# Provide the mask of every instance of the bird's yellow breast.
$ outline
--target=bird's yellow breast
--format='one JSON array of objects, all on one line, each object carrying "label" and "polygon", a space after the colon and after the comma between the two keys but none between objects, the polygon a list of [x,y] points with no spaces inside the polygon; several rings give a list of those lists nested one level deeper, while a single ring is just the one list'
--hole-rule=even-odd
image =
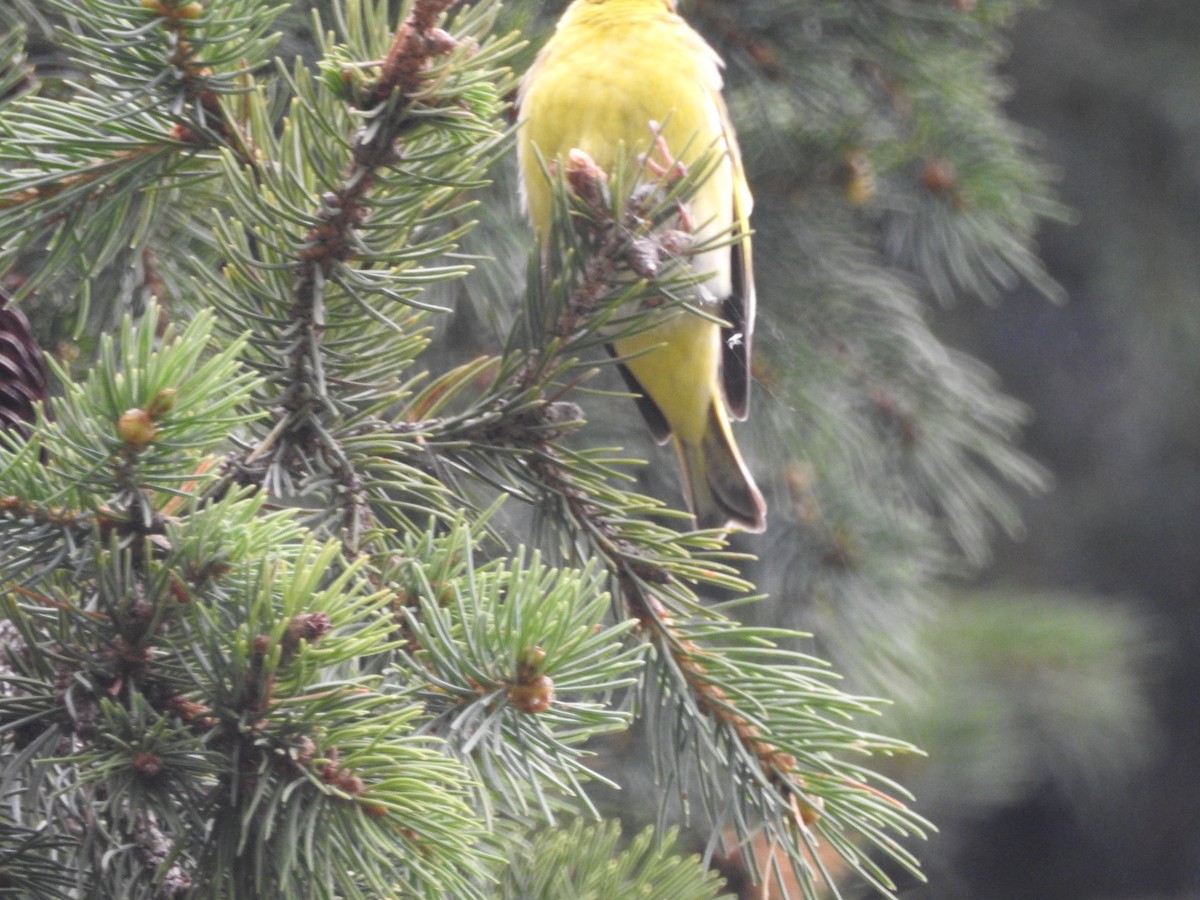
[{"label": "bird's yellow breast", "polygon": [[[651,150],[654,138],[650,123],[658,122],[670,153],[686,165],[712,150],[729,155],[720,91],[721,79],[716,53],[660,0],[579,0],[569,9],[524,82],[519,101],[518,147],[530,218],[539,231],[549,226],[552,193],[538,161],[538,153],[546,162],[565,157],[570,149],[584,150],[603,170],[611,172],[619,161],[632,166],[638,154]],[[726,157],[692,200],[695,222],[711,224],[708,230],[718,233],[731,226],[734,184],[733,161]]]}]

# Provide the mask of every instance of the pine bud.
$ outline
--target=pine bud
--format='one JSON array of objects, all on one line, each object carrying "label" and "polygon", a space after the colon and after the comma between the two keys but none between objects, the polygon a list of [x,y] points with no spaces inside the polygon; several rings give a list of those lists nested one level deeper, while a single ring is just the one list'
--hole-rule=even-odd
[{"label": "pine bud", "polygon": [[680,229],[664,229],[656,233],[656,242],[661,251],[669,255],[681,255],[690,250],[695,243],[695,237],[692,232]]},{"label": "pine bud", "polygon": [[567,155],[565,174],[567,182],[572,192],[594,208],[599,208],[605,205],[604,199],[607,186],[607,175],[586,152],[578,149],[571,149]]},{"label": "pine bud", "polygon": [[538,675],[528,682],[515,684],[509,687],[507,694],[510,703],[521,712],[529,714],[538,714],[546,711],[551,705],[554,699],[554,683],[548,676]]},{"label": "pine bud", "polygon": [[554,401],[543,406],[538,412],[538,427],[542,428],[545,440],[555,440],[560,438],[584,424],[583,410],[579,405],[568,401]]},{"label": "pine bud", "polygon": [[206,725],[212,724],[216,721],[207,715],[210,711],[208,707],[179,695],[168,700],[168,708],[177,716],[185,722]]},{"label": "pine bud", "polygon": [[141,752],[133,757],[132,766],[136,774],[144,780],[152,780],[160,774],[164,767],[162,759],[153,753],[147,752]]},{"label": "pine bud", "polygon": [[868,156],[863,151],[854,151],[846,156],[837,173],[837,179],[841,185],[847,201],[853,206],[862,206],[870,202],[875,197],[876,185],[874,169]]},{"label": "pine bud", "polygon": [[331,749],[329,763],[322,767],[320,775],[325,783],[353,796],[360,796],[366,789],[364,781],[350,769],[342,767],[338,761],[336,751]]},{"label": "pine bud", "polygon": [[943,159],[929,161],[924,168],[921,175],[921,184],[932,193],[939,194],[948,194],[955,190],[957,183],[957,178],[950,164]]},{"label": "pine bud", "polygon": [[165,388],[156,393],[146,408],[146,412],[152,420],[157,420],[174,408],[176,399],[176,390],[173,388]]},{"label": "pine bud", "polygon": [[540,668],[546,657],[546,653],[541,647],[533,646],[522,649],[517,659],[517,682],[526,683],[533,681],[538,676]]},{"label": "pine bud", "polygon": [[204,9],[200,2],[193,2],[179,3],[161,0],[140,0],[140,5],[145,9],[164,18],[176,20],[192,20],[199,19],[204,13]]},{"label": "pine bud", "polygon": [[633,239],[624,255],[624,260],[631,270],[639,277],[648,280],[656,278],[659,272],[659,250],[655,240],[645,237],[638,237]]},{"label": "pine bud", "polygon": [[816,823],[822,816],[825,806],[825,802],[822,797],[809,795],[804,795],[802,799],[798,802],[800,818],[804,825],[810,826]]},{"label": "pine bud", "polygon": [[116,430],[120,438],[135,449],[142,449],[152,442],[157,434],[152,418],[146,410],[138,408],[126,410],[117,421]]},{"label": "pine bud", "polygon": [[301,640],[314,644],[331,629],[332,624],[328,614],[323,613],[307,613],[296,615],[290,621],[280,643],[286,656],[297,651]]},{"label": "pine bud", "polygon": [[792,754],[774,748],[770,756],[770,760],[773,766],[785,775],[790,773],[796,768],[797,762],[796,757]]},{"label": "pine bud", "polygon": [[339,772],[333,783],[334,785],[347,793],[355,796],[360,795],[365,791],[365,785],[361,777],[357,775],[350,770],[344,769]]}]

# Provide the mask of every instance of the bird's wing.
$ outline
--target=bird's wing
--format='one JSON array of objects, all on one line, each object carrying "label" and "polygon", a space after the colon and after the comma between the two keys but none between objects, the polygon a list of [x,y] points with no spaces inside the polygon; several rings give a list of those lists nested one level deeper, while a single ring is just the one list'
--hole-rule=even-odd
[{"label": "bird's wing", "polygon": [[716,101],[720,106],[724,138],[733,172],[732,187],[732,227],[731,236],[735,240],[730,245],[730,293],[722,302],[721,316],[729,324],[722,329],[722,372],[723,386],[730,414],[736,419],[745,420],[748,414],[751,377],[751,348],[756,308],[749,221],[752,203],[738,147],[723,100],[718,94]]},{"label": "bird's wing", "polygon": [[722,330],[722,384],[730,416],[743,421],[748,415],[751,378],[751,347],[756,309],[749,222],[753,202],[746,179],[738,144],[723,97],[723,62],[718,54],[700,35],[688,28],[686,32],[703,72],[713,106],[713,119],[718,125],[732,171],[732,195],[729,199],[732,242],[729,247],[729,294],[722,299],[721,316],[728,324]]}]

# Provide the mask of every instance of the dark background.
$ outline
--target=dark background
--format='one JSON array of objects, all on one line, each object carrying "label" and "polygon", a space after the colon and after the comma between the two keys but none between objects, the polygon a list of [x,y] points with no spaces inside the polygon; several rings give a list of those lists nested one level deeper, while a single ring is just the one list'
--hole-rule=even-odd
[{"label": "dark background", "polygon": [[1086,803],[1055,780],[971,824],[956,838],[950,877],[922,896],[983,898],[1200,898],[1200,281],[1200,4],[1194,0],[1055,0],[1019,18],[1007,67],[1016,91],[1008,108],[1015,119],[1045,136],[1042,156],[1060,169],[1059,196],[1077,212],[1075,223],[1045,226],[1040,239],[1046,266],[1067,291],[1069,302],[1055,307],[1030,291],[1020,291],[992,309],[965,304],[948,312],[943,325],[953,341],[979,355],[1000,373],[1007,389],[1034,410],[1026,446],[1056,475],[1056,490],[1026,504],[1027,539],[1000,547],[990,579],[1090,593],[1097,603],[1130,605],[1147,625],[1146,676],[1158,730],[1146,733],[1147,761],[1128,777],[1090,791]]}]

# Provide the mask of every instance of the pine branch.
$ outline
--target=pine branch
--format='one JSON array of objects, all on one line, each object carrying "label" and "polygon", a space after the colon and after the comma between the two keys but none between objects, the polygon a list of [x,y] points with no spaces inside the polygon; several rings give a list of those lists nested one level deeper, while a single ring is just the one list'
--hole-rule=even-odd
[{"label": "pine branch", "polygon": [[0,821],[0,873],[0,891],[7,893],[20,891],[25,896],[61,900],[71,897],[77,880],[76,873],[56,857],[71,850],[74,842],[70,839],[54,835],[46,829],[32,829],[15,826],[6,821]]},{"label": "pine branch", "polygon": [[[902,834],[921,834],[930,826],[898,800],[865,784],[877,776],[839,760],[837,752],[904,754],[914,749],[901,742],[869,737],[854,727],[842,731],[832,726],[831,716],[860,715],[871,711],[871,705],[818,685],[804,668],[790,668],[774,641],[799,636],[780,631],[757,633],[700,606],[682,578],[716,585],[729,581],[707,567],[698,572],[682,563],[685,554],[698,562],[695,550],[660,556],[648,555],[644,524],[636,532],[609,519],[570,478],[568,466],[551,464],[545,449],[532,468],[564,502],[576,528],[614,572],[627,612],[637,620],[639,633],[656,649],[646,681],[658,684],[661,694],[656,702],[676,708],[670,727],[651,733],[661,735],[658,751],[665,773],[679,753],[681,728],[693,733],[685,743],[696,746],[707,814],[715,826],[727,821],[729,769],[736,771],[737,802],[746,806],[734,819],[739,844],[749,844],[755,829],[748,824],[766,815],[770,835],[785,849],[803,883],[834,885],[827,873],[814,881],[808,872],[815,855],[814,823],[851,865],[886,892],[895,886],[845,834],[857,834],[918,874],[916,860],[875,830],[873,819]],[[773,663],[754,672],[749,658],[768,653]],[[741,642],[750,644],[749,657],[737,662]],[[800,707],[799,728],[791,723]],[[698,735],[697,719],[708,734]],[[660,547],[671,539],[660,534]]]},{"label": "pine branch", "polygon": [[[356,256],[354,231],[366,220],[370,210],[362,201],[375,180],[377,170],[401,161],[395,142],[406,127],[412,127],[405,108],[422,86],[430,59],[450,53],[457,46],[452,37],[432,25],[452,3],[432,0],[418,0],[396,35],[370,96],[372,104],[361,109],[373,124],[360,130],[354,141],[351,161],[338,189],[322,197],[323,205],[316,215],[318,224],[305,235],[302,266],[297,274],[288,332],[294,346],[288,357],[282,405],[288,418],[284,435],[295,435],[297,445],[310,444],[314,435],[306,434],[313,420],[330,411],[322,397],[324,376],[320,353],[323,286],[335,266]],[[332,467],[340,477],[354,479],[341,460]]]},{"label": "pine branch", "polygon": [[1065,218],[1068,212],[1048,195],[1049,171],[1031,159],[1032,139],[1001,114],[1006,88],[993,71],[1004,50],[998,29],[1038,0],[932,4],[856,2],[840,6],[811,5],[808,29],[784,28],[784,12],[764,6],[748,17],[743,5],[724,0],[700,0],[696,15],[722,38],[719,46],[734,67],[749,75],[754,106],[778,122],[780,105],[786,103],[788,140],[803,140],[803,163],[793,169],[819,190],[838,189],[879,227],[879,242],[891,262],[917,275],[934,297],[945,303],[965,293],[992,299],[1022,279],[1054,299],[1061,294],[1038,260],[1032,240],[1039,220]]},{"label": "pine branch", "polygon": [[[753,823],[765,817],[769,834],[784,847],[807,890],[834,884],[827,872],[814,878],[809,871],[816,857],[813,824],[861,874],[887,892],[894,885],[846,834],[858,835],[917,873],[916,860],[879,832],[876,822],[903,833],[921,833],[929,826],[898,800],[865,784],[874,775],[837,759],[836,751],[899,753],[913,750],[900,742],[868,737],[856,728],[837,729],[830,718],[868,713],[871,705],[819,685],[804,668],[790,668],[771,639],[795,637],[781,632],[757,633],[700,606],[687,582],[744,590],[747,586],[714,561],[719,539],[677,534],[631,516],[633,498],[607,489],[603,470],[589,471],[577,455],[566,455],[559,444],[557,404],[532,404],[524,418],[503,418],[474,439],[516,448],[525,474],[556,500],[563,520],[585,545],[582,556],[603,558],[626,610],[654,652],[644,680],[662,691],[658,701],[676,709],[668,739],[657,747],[664,765],[678,754],[680,729],[691,731],[698,755],[706,811],[715,826],[726,822],[730,802],[742,806],[734,820],[740,845],[750,843]],[[553,231],[570,249],[550,241],[548,280],[562,302],[546,306],[548,339],[513,379],[519,389],[563,363],[560,354],[574,346],[592,346],[607,323],[634,298],[663,290],[655,277],[662,261],[678,260],[679,237],[658,230],[702,177],[702,171],[675,184],[662,179],[627,186],[619,175],[611,193],[607,178],[580,154],[569,162],[558,190],[560,222],[575,220]],[[645,279],[637,290],[619,287],[632,263]],[[754,669],[758,654],[772,654],[774,665]],[[733,769],[738,798],[729,796],[727,778]],[[556,278],[553,265],[562,259],[566,275]],[[645,327],[645,312],[625,328]]]},{"label": "pine branch", "polygon": [[[450,35],[433,25],[452,3],[441,0],[417,0],[379,67],[379,75],[370,94],[370,104],[360,108],[372,125],[360,129],[353,143],[352,155],[339,187],[323,195],[315,225],[304,235],[300,266],[293,289],[294,298],[283,333],[291,344],[282,378],[280,452],[269,463],[278,470],[305,469],[315,463],[328,471],[334,482],[334,496],[340,500],[347,553],[352,557],[361,550],[361,536],[372,524],[362,477],[323,424],[335,411],[326,394],[322,344],[324,336],[323,291],[336,265],[358,256],[356,232],[371,212],[363,199],[374,183],[379,169],[397,164],[402,158],[395,142],[412,123],[406,108],[424,87],[431,59],[451,53],[458,45]],[[260,443],[253,455],[261,454],[266,446]]]},{"label": "pine branch", "polygon": [[[484,43],[474,37],[488,25],[476,10],[463,17],[460,40],[433,26],[446,4],[417,4],[379,56],[371,57],[381,37],[372,4],[359,4],[344,24],[350,47],[328,46],[320,84],[298,69],[291,82],[297,95],[281,146],[261,102],[250,103],[255,144],[273,157],[296,158],[319,152],[343,171],[335,185],[317,195],[278,173],[266,173],[260,183],[228,164],[225,173],[235,188],[235,201],[255,238],[223,225],[216,238],[222,254],[234,261],[218,283],[209,271],[197,273],[225,296],[232,321],[251,314],[264,326],[251,339],[270,387],[274,423],[270,431],[227,465],[231,479],[264,485],[277,497],[319,492],[331,500],[317,514],[344,538],[349,557],[371,548],[362,541],[375,530],[378,508],[395,508],[381,495],[380,458],[407,457],[417,428],[402,429],[407,440],[385,449],[378,445],[389,430],[375,417],[405,393],[397,379],[428,341],[417,310],[396,321],[392,304],[418,305],[418,288],[434,280],[461,276],[465,267],[418,270],[413,261],[449,251],[466,228],[440,229],[440,221],[457,205],[459,192],[476,184],[501,135],[494,125],[496,64],[507,53],[504,42]],[[263,210],[264,187],[280,209]],[[437,183],[437,198],[427,192]]]},{"label": "pine branch", "polygon": [[670,855],[675,834],[655,836],[649,828],[626,843],[614,825],[589,826],[577,821],[567,828],[543,832],[514,856],[505,871],[499,896],[507,900],[552,900],[563,897],[643,897],[649,900],[668,900],[687,897],[691,900],[705,900],[722,896],[720,880],[699,865],[699,859]]},{"label": "pine branch", "polygon": [[[46,246],[50,258],[20,288],[19,297],[29,294],[56,274],[75,246],[68,238],[101,249],[84,270],[92,277],[114,262],[125,247],[139,247],[173,196],[169,186],[195,176],[194,155],[218,147],[230,147],[245,163],[254,160],[253,150],[220,96],[246,91],[245,74],[263,61],[272,41],[261,36],[281,9],[250,0],[221,5],[210,15],[197,3],[163,3],[119,8],[97,0],[88,1],[77,32],[66,33],[92,75],[90,86],[79,88],[69,103],[35,95],[11,104],[0,124],[0,209],[5,210],[5,224],[0,230],[0,268],[5,268],[36,246]],[[56,3],[66,13],[79,13],[78,4]]]},{"label": "pine branch", "polygon": [[602,623],[610,603],[593,566],[580,571],[548,569],[538,557],[518,552],[511,563],[476,564],[469,534],[461,525],[442,540],[428,536],[419,552],[404,555],[424,563],[408,563],[398,575],[406,587],[400,612],[408,649],[406,664],[425,686],[420,692],[430,716],[426,731],[444,737],[451,752],[470,765],[495,799],[481,798],[511,815],[526,817],[536,809],[550,822],[566,797],[591,808],[583,783],[597,777],[581,762],[578,744],[599,734],[628,727],[628,713],[612,707],[612,694],[633,683],[642,650],[637,646],[621,646],[632,622],[605,627]]}]

